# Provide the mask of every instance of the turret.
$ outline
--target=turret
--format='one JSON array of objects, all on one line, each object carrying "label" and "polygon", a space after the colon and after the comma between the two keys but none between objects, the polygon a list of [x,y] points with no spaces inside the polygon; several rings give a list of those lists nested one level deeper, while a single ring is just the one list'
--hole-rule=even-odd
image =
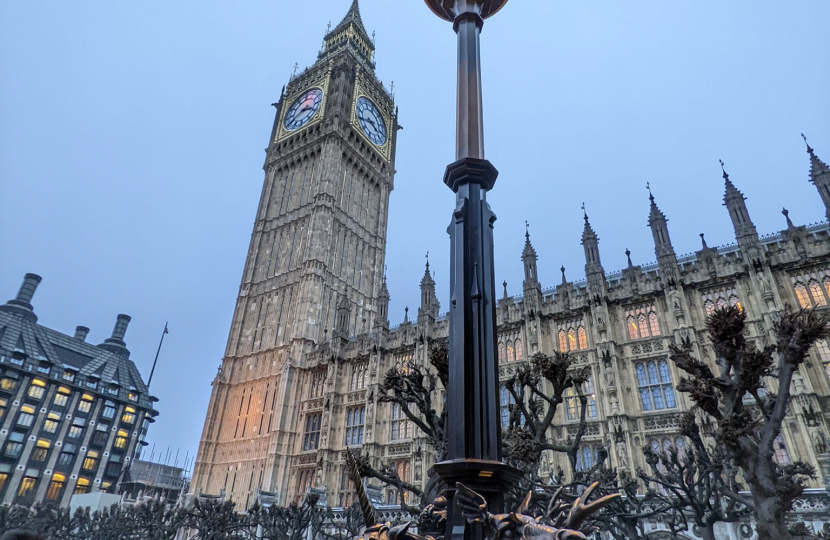
[{"label": "turret", "polygon": [[668,220],[663,212],[657,206],[653,195],[649,185],[650,212],[648,221],[648,225],[652,231],[655,248],[655,254],[658,260],[665,256],[674,257],[675,253],[671,241],[667,225]]},{"label": "turret", "polygon": [[745,202],[746,198],[732,183],[722,161],[719,161],[722,167],[725,186],[724,204],[727,208],[733,224],[736,239],[746,262],[758,268],[765,255],[755,226],[750,217]]},{"label": "turret", "polygon": [[523,251],[521,257],[524,267],[524,288],[526,289],[538,286],[537,260],[538,258],[537,254],[530,241],[529,229],[529,225],[526,221],[526,239]]},{"label": "turret", "polygon": [[381,288],[377,301],[377,305],[378,311],[374,321],[374,326],[376,327],[389,328],[388,311],[390,296],[387,284],[386,272],[384,272]]},{"label": "turret", "polygon": [[816,156],[814,150],[807,142],[806,137],[802,133],[802,138],[804,139],[810,159],[811,166],[810,175],[810,182],[814,184],[818,191],[826,210],[826,216],[830,221],[830,167]]},{"label": "turret", "polygon": [[421,322],[425,316],[433,320],[437,318],[439,313],[440,305],[436,295],[435,286],[435,282],[430,272],[430,267],[427,253],[427,259],[425,267],[425,272],[420,284],[421,292],[421,304],[418,311],[418,321]]},{"label": "turret", "polygon": [[582,207],[584,215],[584,228],[581,242],[584,248],[586,263],[585,267],[586,277],[590,277],[591,275],[600,274],[604,276],[604,270],[601,263],[598,245],[599,239],[597,235],[590,224],[584,204]]}]

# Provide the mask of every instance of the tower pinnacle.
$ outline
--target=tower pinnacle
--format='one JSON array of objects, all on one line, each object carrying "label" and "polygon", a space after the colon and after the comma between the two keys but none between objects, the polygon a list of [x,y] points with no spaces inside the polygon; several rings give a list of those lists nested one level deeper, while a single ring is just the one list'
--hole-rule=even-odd
[{"label": "tower pinnacle", "polygon": [[646,185],[649,192],[650,206],[650,212],[648,222],[648,226],[652,229],[655,247],[655,253],[658,259],[664,256],[674,256],[674,252],[667,226],[667,219],[662,211],[657,206],[649,184]]},{"label": "tower pinnacle", "polygon": [[818,158],[813,149],[809,144],[803,133],[801,135],[804,140],[807,147],[807,151],[810,157],[811,166],[810,175],[810,182],[815,185],[824,204],[826,209],[826,215],[830,220],[830,167],[824,162]]}]

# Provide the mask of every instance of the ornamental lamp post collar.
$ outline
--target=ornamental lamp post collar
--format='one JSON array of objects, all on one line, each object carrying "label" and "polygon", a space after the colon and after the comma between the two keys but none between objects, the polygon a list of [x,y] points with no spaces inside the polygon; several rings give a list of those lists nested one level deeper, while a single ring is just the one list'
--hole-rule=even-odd
[{"label": "ornamental lamp post collar", "polygon": [[460,13],[470,12],[477,13],[483,20],[493,15],[498,11],[506,4],[508,0],[426,0],[427,4],[432,11],[441,18],[453,23]]}]

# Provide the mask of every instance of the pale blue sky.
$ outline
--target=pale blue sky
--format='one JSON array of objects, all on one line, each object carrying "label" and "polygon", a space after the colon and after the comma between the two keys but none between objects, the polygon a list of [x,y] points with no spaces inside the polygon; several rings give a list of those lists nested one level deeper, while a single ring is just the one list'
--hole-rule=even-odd
[{"label": "pale blue sky", "polygon": [[[200,0],[117,2],[98,0],[0,2],[0,297],[13,297],[25,272],[38,272],[44,279],[33,301],[42,323],[70,334],[79,323],[91,327],[90,340],[97,343],[108,337],[118,312],[134,316],[125,338],[146,378],[165,320],[171,323],[153,386],[161,415],[150,431],[149,443],[193,453],[197,449],[212,379],[222,356],[263,178],[262,163],[273,120],[272,108],[296,61],[304,68],[315,60],[327,22],[338,23],[351,0],[221,2]],[[749,0],[678,2],[599,0],[513,0],[484,27],[483,50],[486,152],[502,174],[489,200],[496,213],[496,278],[520,294],[524,221],[529,219],[543,286],[558,284],[563,263],[571,279],[583,278],[580,205],[584,201],[601,241],[601,257],[607,272],[624,267],[626,247],[637,265],[654,261],[645,184],[650,181],[679,253],[697,250],[701,231],[712,246],[733,241],[718,163],[722,157],[735,184],[747,194],[750,213],[762,234],[783,228],[782,205],[797,223],[821,221],[825,211],[808,177],[808,160],[799,132],[804,132],[821,157],[830,161],[830,3],[825,0]],[[393,80],[403,130],[399,135],[396,188],[391,197],[388,254],[391,322],[401,322],[404,307],[417,308],[425,252],[429,249],[442,303],[446,308],[449,243],[445,232],[454,198],[440,180],[454,153],[455,38],[450,25],[437,19],[420,0],[360,0],[368,32],[377,31],[377,74],[387,83]]]}]

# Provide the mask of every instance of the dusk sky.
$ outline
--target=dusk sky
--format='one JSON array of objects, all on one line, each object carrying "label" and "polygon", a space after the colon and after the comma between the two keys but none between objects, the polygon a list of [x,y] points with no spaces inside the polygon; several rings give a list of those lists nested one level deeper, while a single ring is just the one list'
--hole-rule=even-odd
[{"label": "dusk sky", "polygon": [[[329,21],[336,26],[352,1],[140,1],[0,2],[0,301],[14,297],[26,271],[44,277],[32,303],[42,324],[72,335],[76,325],[89,326],[94,344],[110,336],[118,312],[133,316],[125,341],[146,380],[166,320],[170,327],[151,388],[161,414],[147,436],[156,453],[196,453],[213,378],[222,358],[263,180],[262,166],[280,92],[298,62],[300,70],[314,62]],[[699,250],[702,232],[711,247],[735,241],[723,200],[723,183],[718,159],[723,159],[735,185],[747,195],[750,214],[762,235],[784,229],[783,206],[798,225],[822,221],[825,211],[810,178],[802,131],[821,158],[830,162],[830,3],[826,0],[749,0],[678,2],[599,0],[513,0],[483,27],[483,53],[486,154],[501,174],[488,200],[499,218],[495,226],[497,288],[506,279],[511,294],[521,294],[525,220],[529,221],[543,288],[559,284],[561,264],[572,281],[585,277],[581,241],[583,201],[600,240],[602,263],[608,273],[626,266],[626,247],[637,265],[656,259],[649,229],[647,181],[666,216],[678,255]],[[394,92],[400,115],[395,186],[391,196],[387,256],[391,324],[402,321],[405,306],[417,311],[424,256],[429,250],[443,311],[447,310],[449,241],[446,232],[455,198],[441,181],[445,165],[454,160],[455,36],[450,25],[434,16],[421,0],[360,0],[366,30],[376,32],[377,74]]]}]

